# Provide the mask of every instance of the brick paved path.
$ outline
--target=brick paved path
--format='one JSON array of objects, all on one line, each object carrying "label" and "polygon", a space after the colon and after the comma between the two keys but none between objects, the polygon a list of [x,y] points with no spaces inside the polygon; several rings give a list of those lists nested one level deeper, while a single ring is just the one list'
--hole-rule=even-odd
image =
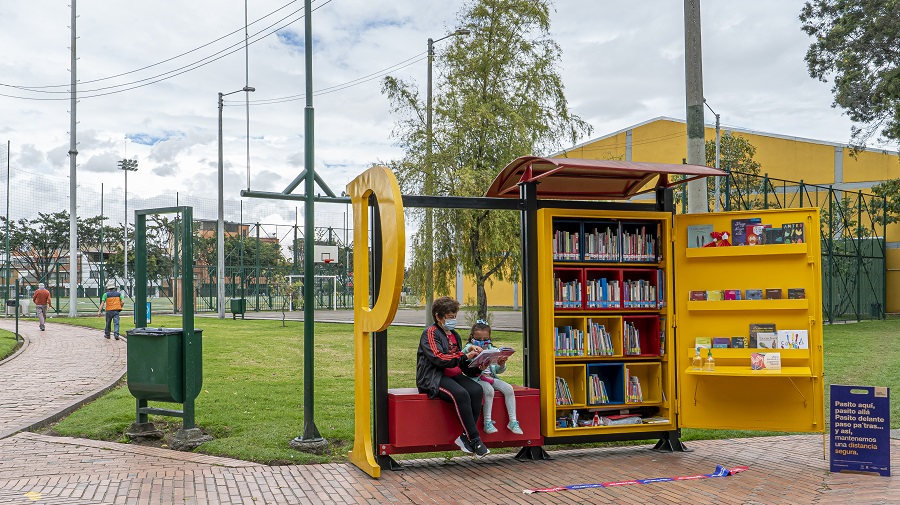
[{"label": "brick paved path", "polygon": [[[126,342],[103,338],[102,331],[67,325],[47,323],[45,332],[40,331],[36,319],[20,319],[19,332],[27,341],[17,354],[0,363],[0,438],[62,416],[94,398],[122,378],[126,368]],[[15,331],[15,320],[1,319],[0,328]]]},{"label": "brick paved path", "polygon": [[[384,471],[381,480],[373,480],[349,464],[337,464],[272,467],[229,459],[124,444],[48,436],[24,432],[0,439],[0,504],[86,505],[91,504],[316,504],[320,503],[403,504],[637,504],[662,503],[725,504],[847,504],[900,503],[900,480],[889,478],[829,473],[821,435],[809,435],[695,442],[688,443],[693,453],[655,454],[647,446],[576,450],[549,449],[554,461],[516,462],[510,454],[493,454],[482,460],[467,458],[412,460],[402,472]],[[49,324],[47,332],[34,331],[36,323],[25,320],[19,328],[28,337],[28,346],[12,359],[0,363],[0,432],[8,434],[81,402],[120,377],[125,367],[125,342],[105,341],[99,331]],[[732,467],[746,464],[749,470],[732,477],[525,495],[523,489],[643,478],[692,475],[712,472],[717,464]],[[900,441],[892,440],[892,462],[900,459]],[[0,327],[9,328],[9,322],[0,320]]]}]

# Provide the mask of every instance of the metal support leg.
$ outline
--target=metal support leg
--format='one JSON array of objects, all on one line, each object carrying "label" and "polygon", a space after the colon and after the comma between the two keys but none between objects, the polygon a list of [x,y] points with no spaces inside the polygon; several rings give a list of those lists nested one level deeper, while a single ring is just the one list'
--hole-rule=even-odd
[{"label": "metal support leg", "polygon": [[148,406],[147,400],[143,399],[136,399],[136,423],[148,423],[149,421],[148,414],[144,413],[142,409],[146,409]]},{"label": "metal support leg", "polygon": [[553,460],[545,450],[544,450],[542,446],[525,446],[516,454],[515,459],[519,461]]},{"label": "metal support leg", "polygon": [[665,432],[664,436],[660,439],[652,449],[653,450],[659,452],[693,452],[693,450],[686,447],[680,439],[680,430],[679,430]]}]

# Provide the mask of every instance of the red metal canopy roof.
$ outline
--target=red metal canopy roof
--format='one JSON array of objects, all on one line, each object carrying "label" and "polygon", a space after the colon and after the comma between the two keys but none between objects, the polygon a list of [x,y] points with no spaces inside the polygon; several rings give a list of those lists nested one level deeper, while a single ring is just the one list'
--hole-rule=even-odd
[{"label": "red metal canopy roof", "polygon": [[[547,158],[528,156],[517,158],[504,168],[491,184],[485,196],[519,198],[518,184],[537,180],[537,198],[542,199],[605,200],[627,199],[639,194],[652,191],[658,187],[667,187],[703,177],[727,175],[723,170],[700,165],[676,164],[564,158]],[[685,179],[672,183],[668,179],[669,174],[686,175]]]}]

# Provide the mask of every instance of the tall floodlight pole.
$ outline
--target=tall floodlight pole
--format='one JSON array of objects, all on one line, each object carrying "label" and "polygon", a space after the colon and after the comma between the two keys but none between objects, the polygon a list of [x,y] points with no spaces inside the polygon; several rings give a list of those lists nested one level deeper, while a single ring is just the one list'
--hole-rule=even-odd
[{"label": "tall floodlight pole", "polygon": [[[427,84],[426,107],[426,163],[424,177],[424,195],[429,196],[433,195],[434,191],[432,156],[433,133],[432,124],[432,71],[434,55],[433,44],[452,36],[467,35],[471,32],[466,29],[460,29],[436,40],[428,37],[427,44]],[[426,207],[424,228],[425,238],[425,319],[424,324],[427,326],[432,324],[431,308],[434,300],[433,286],[434,282],[433,272],[434,268],[433,219],[433,211],[430,207]]]},{"label": "tall floodlight pole", "polygon": [[[708,104],[704,98],[704,103],[709,110],[714,114],[715,120],[716,139],[715,144],[715,168],[720,168],[720,142],[721,138],[720,131],[720,115],[715,112]],[[715,207],[714,208],[715,212],[720,212],[720,177],[715,177],[714,203]]]},{"label": "tall floodlight pole", "polygon": [[[687,157],[687,164],[705,165],[705,128],[704,119],[700,8],[700,0],[684,0],[685,62],[686,90]],[[707,182],[704,177],[687,183],[688,213],[708,213],[707,188]]]},{"label": "tall floodlight pole", "polygon": [[127,174],[131,171],[137,171],[138,164],[137,160],[131,159],[123,159],[118,162],[118,168],[124,171],[125,191],[124,201],[125,209],[124,234],[124,252],[123,256],[124,264],[124,277],[123,282],[127,285],[129,295],[132,290],[128,280],[128,232],[127,228],[128,224],[127,187]]},{"label": "tall floodlight pole", "polygon": [[218,92],[218,210],[217,233],[217,295],[218,319],[224,319],[225,315],[225,281],[224,222],[224,175],[223,152],[223,115],[224,97],[241,91],[249,93],[255,91],[254,87],[246,86],[242,89],[227,93]]},{"label": "tall floodlight pole", "polygon": [[7,148],[7,173],[6,198],[5,249],[6,270],[5,272],[6,300],[10,300],[10,266],[9,237],[9,225],[10,219],[9,208],[10,186],[10,153],[11,143],[8,139]]},{"label": "tall floodlight pole", "polygon": [[77,55],[76,44],[77,40],[76,31],[76,0],[71,0],[71,6],[70,53],[71,57],[70,112],[70,148],[68,152],[70,164],[70,230],[69,253],[69,317],[77,317],[77,253],[78,249],[77,226],[77,195],[76,172],[76,159],[77,155],[76,128],[77,83],[76,72]]},{"label": "tall floodlight pole", "polygon": [[304,112],[304,134],[305,198],[304,274],[303,279],[304,309],[304,372],[303,376],[304,390],[304,426],[302,435],[293,439],[289,444],[293,448],[310,452],[321,452],[327,446],[327,442],[320,434],[314,422],[314,302],[314,201],[315,193],[314,144],[314,119],[312,73],[312,41],[311,0],[305,0],[305,37],[304,41],[305,59],[305,88],[306,104]]}]

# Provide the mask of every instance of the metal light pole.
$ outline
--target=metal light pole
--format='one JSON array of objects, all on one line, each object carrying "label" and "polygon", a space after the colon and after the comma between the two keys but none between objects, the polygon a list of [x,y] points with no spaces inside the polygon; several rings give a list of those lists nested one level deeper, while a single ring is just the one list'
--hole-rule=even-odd
[{"label": "metal light pole", "polygon": [[[426,135],[426,164],[424,178],[424,194],[429,197],[434,191],[433,185],[432,148],[433,139],[432,124],[432,66],[434,55],[433,44],[450,37],[471,34],[468,29],[459,29],[436,40],[428,37],[427,44],[428,64],[427,68]],[[433,238],[433,216],[431,207],[425,207],[425,247],[426,253],[425,270],[425,326],[431,325],[433,321],[431,310],[434,298],[433,289],[433,271],[434,267]]]},{"label": "metal light pole", "polygon": [[[709,110],[714,114],[715,118],[716,141],[715,168],[720,168],[720,115],[715,112],[707,103],[706,99],[704,99],[704,103]],[[714,194],[715,204],[715,212],[720,212],[720,205],[719,201],[720,197],[720,177],[715,177],[715,189]]]},{"label": "metal light pole", "polygon": [[128,279],[128,244],[127,229],[128,221],[127,198],[127,173],[130,171],[137,171],[138,164],[137,160],[131,159],[123,159],[118,162],[118,168],[124,171],[125,175],[125,196],[124,200],[125,206],[124,237],[124,282],[128,288],[129,295],[131,292],[130,285]]},{"label": "metal light pole", "polygon": [[[223,97],[240,92],[255,92],[255,87],[246,86],[242,89],[227,93],[218,92],[218,210],[217,233],[217,295],[218,319],[224,319],[225,315],[225,306],[224,301],[225,295],[224,228],[224,181],[223,150]],[[249,146],[248,148],[248,161],[249,159]]]}]

